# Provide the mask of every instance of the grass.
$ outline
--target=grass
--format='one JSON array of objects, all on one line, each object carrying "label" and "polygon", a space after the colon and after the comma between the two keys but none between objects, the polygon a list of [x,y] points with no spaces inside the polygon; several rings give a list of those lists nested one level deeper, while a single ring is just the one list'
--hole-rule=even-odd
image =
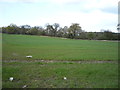
[{"label": "grass", "polygon": [[[3,49],[2,58],[3,59],[2,66],[2,87],[5,88],[21,88],[25,85],[27,85],[26,89],[27,88],[118,88],[118,64],[116,63],[85,63],[63,62],[54,62],[50,63],[44,62],[34,62],[34,60],[38,60],[42,59],[47,60],[104,60],[114,60],[112,61],[118,60],[118,43],[116,42],[104,41],[84,40],[80,40],[66,39],[51,37],[34,36],[24,35],[17,35],[3,34],[3,39],[2,44],[3,46],[2,51]],[[14,60],[18,60],[20,62],[4,62],[10,60],[10,61]],[[24,56],[31,55],[34,57],[29,59]],[[12,82],[8,80],[10,77],[14,77],[14,79]],[[67,80],[62,79],[67,76]],[[28,61],[31,60],[31,62]]]},{"label": "grass", "polygon": [[[117,64],[106,63],[98,64],[88,64],[70,63],[48,63],[32,62],[28,63],[16,62],[10,62],[8,63],[3,63],[3,88],[21,88],[25,85],[27,85],[27,88],[114,88],[118,87],[118,73],[116,73],[117,71]],[[14,78],[13,82],[9,81],[9,77],[14,77]],[[67,76],[67,80],[62,79]]]},{"label": "grass", "polygon": [[53,60],[118,60],[118,42],[97,41],[91,40],[78,40],[66,39],[46,37],[35,36],[23,35],[11,35],[3,34],[3,60],[13,60],[11,59],[18,60],[24,60],[28,59],[24,56],[31,55],[32,55],[34,60],[36,59]]},{"label": "grass", "polygon": [[0,32],[0,89],[2,89],[2,34]]}]

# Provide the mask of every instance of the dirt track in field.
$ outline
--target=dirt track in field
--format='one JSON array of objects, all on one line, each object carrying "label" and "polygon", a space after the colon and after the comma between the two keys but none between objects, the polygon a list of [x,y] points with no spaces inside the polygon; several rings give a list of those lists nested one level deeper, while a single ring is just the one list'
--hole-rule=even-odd
[{"label": "dirt track in field", "polygon": [[64,63],[118,63],[118,61],[117,60],[111,61],[113,60],[105,60],[107,61],[103,60],[69,60],[71,61],[65,60],[2,60],[2,62],[17,62],[26,63],[35,62],[39,62],[52,63],[57,63],[55,62]]}]

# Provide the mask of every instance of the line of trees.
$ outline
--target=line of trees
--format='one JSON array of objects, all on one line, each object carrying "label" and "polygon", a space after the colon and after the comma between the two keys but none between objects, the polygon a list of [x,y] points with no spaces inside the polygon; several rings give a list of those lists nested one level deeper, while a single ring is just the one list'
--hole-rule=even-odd
[{"label": "line of trees", "polygon": [[82,39],[97,40],[119,40],[119,33],[114,33],[109,30],[103,30],[100,32],[87,32],[83,30],[82,30],[81,26],[77,23],[70,24],[72,25],[70,27],[64,26],[63,28],[61,27],[60,26],[58,23],[54,23],[53,25],[47,24],[46,23],[45,28],[41,27],[42,26],[37,26],[31,27],[30,25],[26,25],[18,26],[15,24],[10,24],[10,25],[5,27],[1,27],[1,31],[0,32],[10,34],[19,34],[34,35],[42,35],[46,36],[61,37],[75,39]]}]

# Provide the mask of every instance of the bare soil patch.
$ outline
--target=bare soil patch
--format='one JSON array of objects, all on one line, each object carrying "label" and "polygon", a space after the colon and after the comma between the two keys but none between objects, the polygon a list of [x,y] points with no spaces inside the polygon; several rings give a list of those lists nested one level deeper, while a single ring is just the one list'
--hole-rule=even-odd
[{"label": "bare soil patch", "polygon": [[114,60],[115,61],[110,60],[106,61],[100,60],[71,60],[73,61],[69,60],[71,61],[65,60],[2,60],[2,62],[21,62],[25,63],[34,62],[39,62],[52,63],[58,62],[61,63],[118,63],[117,59],[116,61]]}]

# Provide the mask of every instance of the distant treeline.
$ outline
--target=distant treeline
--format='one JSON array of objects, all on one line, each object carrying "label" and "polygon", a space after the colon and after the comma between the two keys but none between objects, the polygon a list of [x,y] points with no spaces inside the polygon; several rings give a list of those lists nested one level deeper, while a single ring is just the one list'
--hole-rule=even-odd
[{"label": "distant treeline", "polygon": [[77,23],[73,23],[70,27],[64,26],[63,28],[61,27],[60,26],[58,23],[54,23],[53,25],[47,24],[46,25],[44,28],[40,26],[36,26],[32,27],[30,25],[26,25],[18,26],[14,24],[10,24],[10,25],[5,27],[1,27],[1,31],[0,32],[10,34],[16,34],[31,35],[42,35],[46,36],[61,37],[65,38],[78,39],[82,39],[97,40],[120,40],[119,38],[120,34],[118,33],[114,33],[109,30],[103,30],[100,32],[87,32],[83,30],[82,30],[81,26]]}]

